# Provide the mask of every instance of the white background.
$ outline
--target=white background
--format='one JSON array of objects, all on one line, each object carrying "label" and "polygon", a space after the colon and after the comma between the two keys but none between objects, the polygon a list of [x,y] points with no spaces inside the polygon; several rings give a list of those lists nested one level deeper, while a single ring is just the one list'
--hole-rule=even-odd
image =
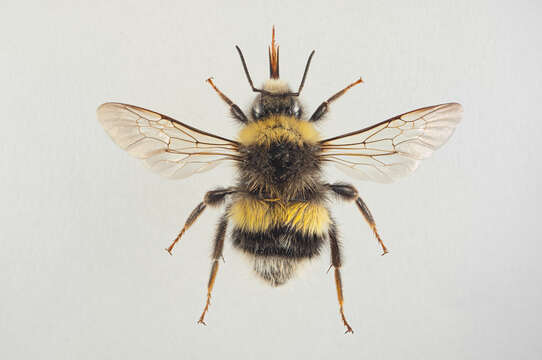
[{"label": "white background", "polygon": [[[116,1],[68,2],[3,2],[0,16],[2,127],[1,136],[0,317],[1,359],[347,359],[533,359],[542,357],[540,306],[542,301],[541,232],[539,222],[542,76],[541,23],[542,7],[539,1],[363,2],[230,1],[213,3],[173,1],[126,3]],[[451,140],[409,178],[387,186],[353,180],[372,212],[391,253],[383,258],[368,227],[352,203],[331,205],[340,225],[346,261],[343,270],[347,314],[356,334],[343,336],[332,275],[325,273],[330,261],[327,251],[297,278],[278,290],[261,283],[228,243],[205,327],[195,324],[204,305],[214,227],[221,212],[209,209],[188,232],[171,257],[164,251],[207,189],[232,183],[233,171],[226,167],[181,181],[168,181],[153,174],[113,144],[96,120],[95,108],[104,101],[121,101],[158,110],[199,128],[234,139],[239,128],[227,114],[227,108],[204,81],[209,76],[243,108],[253,99],[233,45],[243,48],[254,80],[259,85],[267,76],[267,48],[274,23],[281,48],[281,76],[297,86],[309,51],[317,49],[303,94],[308,111],[360,75],[366,81],[334,104],[328,120],[319,128],[326,137],[352,131],[414,108],[451,101],[464,104],[464,118]],[[349,180],[332,168],[327,171],[329,180]]]}]

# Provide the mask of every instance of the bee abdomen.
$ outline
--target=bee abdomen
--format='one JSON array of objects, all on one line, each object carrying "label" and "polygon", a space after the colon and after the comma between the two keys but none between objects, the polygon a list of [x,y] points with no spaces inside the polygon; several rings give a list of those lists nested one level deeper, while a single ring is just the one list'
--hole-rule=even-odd
[{"label": "bee abdomen", "polygon": [[228,212],[229,217],[232,221],[233,227],[232,238],[234,246],[249,256],[254,271],[263,279],[267,281],[274,287],[282,284],[295,275],[299,263],[318,255],[325,240],[330,223],[330,217],[327,208],[321,203],[308,201],[286,202],[279,199],[272,199],[266,200],[249,197],[242,197],[234,201]]},{"label": "bee abdomen", "polygon": [[247,197],[239,199],[233,203],[229,211],[229,215],[236,227],[243,230],[253,233],[264,232],[274,229],[281,232],[285,229],[290,229],[289,231],[297,231],[303,234],[325,234],[330,223],[330,219],[328,211],[325,206],[317,202],[301,201],[284,203],[279,199],[275,201],[258,200],[253,198]]},{"label": "bee abdomen", "polygon": [[295,260],[290,258],[271,256],[254,256],[250,259],[253,261],[253,270],[264,280],[268,282],[271,286],[276,287],[285,283],[290,279],[295,276],[299,265],[299,260]]},{"label": "bee abdomen", "polygon": [[287,227],[279,227],[257,232],[251,232],[235,227],[232,234],[233,245],[246,253],[258,256],[271,256],[285,257],[293,259],[300,259],[311,258],[319,254],[321,246],[324,240],[323,234],[309,234],[300,232]]},{"label": "bee abdomen", "polygon": [[300,263],[318,255],[320,251],[325,239],[323,234],[309,234],[286,227],[280,227],[258,232],[252,232],[235,227],[232,235],[233,245],[244,253],[249,256],[253,270],[264,280],[273,286],[281,285],[290,279],[295,276]]}]

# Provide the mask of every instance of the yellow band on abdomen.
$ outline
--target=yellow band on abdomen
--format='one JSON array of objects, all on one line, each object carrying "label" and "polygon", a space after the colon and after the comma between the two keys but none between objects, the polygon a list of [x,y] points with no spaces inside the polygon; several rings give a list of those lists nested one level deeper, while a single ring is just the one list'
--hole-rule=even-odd
[{"label": "yellow band on abdomen", "polygon": [[230,210],[230,217],[237,227],[250,232],[261,232],[279,226],[288,226],[296,230],[306,233],[319,234],[323,234],[327,231],[330,221],[329,213],[324,206],[316,203],[306,202],[292,202],[285,204],[280,201],[275,202],[253,199],[243,198],[234,202]]}]

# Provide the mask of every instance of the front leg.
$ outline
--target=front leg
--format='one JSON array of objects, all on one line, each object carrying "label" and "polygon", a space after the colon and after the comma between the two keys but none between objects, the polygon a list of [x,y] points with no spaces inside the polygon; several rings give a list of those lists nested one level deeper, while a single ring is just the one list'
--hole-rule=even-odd
[{"label": "front leg", "polygon": [[350,84],[343,89],[332,96],[322,103],[315,111],[311,116],[309,120],[310,122],[314,122],[319,120],[327,113],[329,105],[334,101],[346,93],[349,89],[363,81],[360,77],[358,80]]},{"label": "front leg", "polygon": [[230,107],[230,111],[233,117],[242,123],[247,124],[248,120],[246,116],[240,108],[223,93],[216,87],[212,80],[212,78],[209,78],[205,81],[208,82],[221,98]]},{"label": "front leg", "polygon": [[180,240],[182,236],[188,229],[197,219],[205,209],[208,206],[218,206],[224,203],[226,196],[236,192],[235,188],[221,188],[214,190],[210,191],[205,194],[204,199],[191,213],[187,219],[182,229],[172,243],[166,250],[172,256],[172,251],[176,243]]},{"label": "front leg", "polygon": [[389,252],[388,251],[381,238],[376,228],[376,225],[373,217],[370,211],[362,199],[359,197],[357,189],[353,186],[348,184],[340,183],[335,184],[326,184],[327,187],[340,198],[344,200],[351,201],[355,201],[356,205],[373,231],[374,234],[382,248],[383,251],[382,256]]}]

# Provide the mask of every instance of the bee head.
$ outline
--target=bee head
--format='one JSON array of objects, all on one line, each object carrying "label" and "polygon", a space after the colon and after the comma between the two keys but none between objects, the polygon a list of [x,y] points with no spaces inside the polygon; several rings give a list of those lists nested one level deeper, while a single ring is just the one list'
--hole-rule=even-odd
[{"label": "bee head", "polygon": [[303,111],[298,99],[299,94],[301,93],[314,51],[314,49],[309,56],[301,82],[297,92],[292,92],[287,83],[279,78],[279,47],[275,41],[275,30],[273,26],[272,33],[272,41],[269,47],[269,64],[270,78],[263,85],[261,89],[255,88],[249,73],[243,54],[238,46],[235,46],[240,56],[247,79],[253,91],[259,93],[254,101],[250,112],[253,121],[257,121],[272,115],[288,115],[299,119],[303,116]]},{"label": "bee head", "polygon": [[264,83],[262,89],[266,92],[262,92],[257,96],[252,105],[250,113],[254,121],[266,118],[272,115],[284,115],[293,116],[299,120],[304,113],[297,96],[291,95],[291,94],[288,84],[283,80],[271,78]]}]

